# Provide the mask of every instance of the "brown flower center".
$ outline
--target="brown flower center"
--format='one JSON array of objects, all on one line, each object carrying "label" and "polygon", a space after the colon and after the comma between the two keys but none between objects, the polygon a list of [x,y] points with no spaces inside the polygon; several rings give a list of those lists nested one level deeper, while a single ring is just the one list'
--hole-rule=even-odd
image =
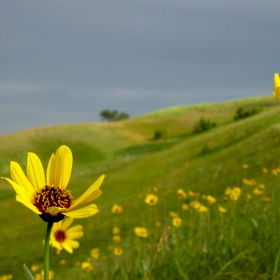
[{"label": "brown flower center", "polygon": [[[46,211],[49,207],[56,206],[54,207],[69,208],[71,205],[71,201],[73,197],[72,196],[70,191],[59,187],[46,185],[45,187],[35,193],[34,198],[33,205],[35,205],[42,214],[40,216],[43,220],[47,222],[51,221],[56,222],[62,219],[63,219],[64,215],[60,213],[58,216],[54,216],[57,218],[51,218],[52,216],[48,213],[46,213]],[[59,215],[59,219],[57,219],[58,217]]]},{"label": "brown flower center", "polygon": [[63,230],[57,230],[54,234],[54,236],[56,240],[57,241],[61,243],[65,241],[66,237],[66,232]]}]

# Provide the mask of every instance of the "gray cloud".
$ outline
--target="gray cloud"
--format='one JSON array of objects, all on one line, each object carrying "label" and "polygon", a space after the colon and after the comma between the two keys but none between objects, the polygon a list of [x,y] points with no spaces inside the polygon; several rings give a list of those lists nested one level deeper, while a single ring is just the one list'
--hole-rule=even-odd
[{"label": "gray cloud", "polygon": [[273,73],[279,71],[279,47],[280,39],[278,35],[280,3],[273,1],[226,1],[219,0],[207,1],[145,1],[85,1],[63,0],[59,1],[5,0],[0,2],[0,51],[1,55],[0,74],[1,119],[0,134],[46,124],[70,122],[99,121],[99,111],[105,108],[123,110],[133,116],[165,107],[187,104],[222,101],[251,96],[270,94],[272,86]]}]

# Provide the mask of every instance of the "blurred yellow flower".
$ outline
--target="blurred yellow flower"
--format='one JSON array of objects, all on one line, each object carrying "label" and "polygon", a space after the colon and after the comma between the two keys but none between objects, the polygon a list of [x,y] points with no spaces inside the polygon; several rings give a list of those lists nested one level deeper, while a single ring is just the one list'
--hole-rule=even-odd
[{"label": "blurred yellow flower", "polygon": [[224,207],[220,206],[218,208],[219,212],[224,213],[227,211]]},{"label": "blurred yellow flower", "polygon": [[153,194],[148,194],[145,199],[145,203],[149,204],[151,206],[156,205],[158,201],[158,196]]},{"label": "blurred yellow flower", "polygon": [[242,168],[244,169],[248,169],[249,167],[249,165],[247,164],[243,164]]},{"label": "blurred yellow flower", "polygon": [[69,227],[72,223],[74,219],[72,218],[68,218],[64,220],[53,224],[53,225],[50,237],[50,244],[51,246],[56,248],[57,250],[57,254],[59,254],[62,249],[65,249],[67,252],[72,253],[74,249],[79,247],[79,242],[74,240],[82,237],[84,233],[83,232],[83,226],[79,225],[76,225],[70,228]]},{"label": "blurred yellow flower", "polygon": [[247,194],[246,196],[249,201],[251,198],[252,198],[250,194]]},{"label": "blurred yellow flower", "polygon": [[213,196],[209,195],[205,195],[201,197],[209,203],[207,204],[211,204],[210,205],[216,202],[216,200]]},{"label": "blurred yellow flower", "polygon": [[272,172],[272,174],[276,176],[277,174],[278,176],[278,169],[274,169],[270,172]]},{"label": "blurred yellow flower", "polygon": [[91,250],[90,253],[91,257],[96,260],[100,259],[99,258],[100,252],[99,248],[95,248]]},{"label": "blurred yellow flower", "polygon": [[267,173],[268,172],[267,168],[264,168],[262,169],[263,173]]},{"label": "blurred yellow flower", "polygon": [[32,273],[33,272],[38,271],[40,267],[38,266],[40,265],[32,265],[31,268]]},{"label": "blurred yellow flower", "polygon": [[169,213],[170,216],[174,218],[174,217],[178,217],[178,213],[171,211]]},{"label": "blurred yellow flower", "polygon": [[241,193],[241,188],[237,187],[232,188],[228,187],[225,192],[225,195],[230,196],[228,197],[232,200],[236,200],[234,201],[238,200],[239,197]]},{"label": "blurred yellow flower", "polygon": [[73,158],[71,150],[66,146],[64,145],[59,147],[55,154],[52,154],[48,164],[46,176],[41,162],[37,155],[33,153],[28,153],[27,162],[27,177],[18,163],[12,161],[10,164],[10,171],[12,179],[1,177],[10,183],[16,192],[16,200],[21,203],[40,216],[45,222],[57,222],[63,219],[64,215],[75,218],[83,218],[91,216],[97,213],[98,209],[94,203],[79,209],[73,210],[77,207],[90,202],[100,196],[102,192],[99,190],[104,178],[104,174],[94,183],[90,187],[81,197],[76,200],[72,201],[72,196],[70,191],[66,189],[71,175]]},{"label": "blurred yellow flower", "polygon": [[187,211],[189,208],[188,204],[184,203],[183,205],[182,203],[182,210]]},{"label": "blurred yellow flower", "polygon": [[[42,272],[40,273],[35,274],[35,280],[44,280],[44,271],[40,271]],[[54,278],[54,272],[50,270],[49,273],[49,278],[50,280]]]},{"label": "blurred yellow flower", "polygon": [[119,247],[115,247],[113,253],[114,251],[114,255],[119,256],[123,254],[123,249]]},{"label": "blurred yellow flower", "polygon": [[123,210],[122,206],[115,204],[114,204],[111,210],[112,213],[115,214],[119,214],[123,212]]},{"label": "blurred yellow flower", "polygon": [[68,262],[64,259],[61,259],[59,263],[62,265],[64,265]]},{"label": "blurred yellow flower", "polygon": [[199,193],[196,193],[192,191],[189,191],[188,194],[190,197],[198,197],[199,195]]},{"label": "blurred yellow flower", "polygon": [[201,205],[195,209],[197,210],[195,211],[203,213],[208,212],[208,208],[206,206],[202,205]]},{"label": "blurred yellow flower", "polygon": [[8,274],[6,275],[0,276],[0,280],[9,280],[13,278],[12,274]]},{"label": "blurred yellow flower", "polygon": [[174,227],[178,227],[181,226],[182,222],[182,219],[178,217],[174,217],[172,221],[172,223]]},{"label": "blurred yellow flower", "polygon": [[88,272],[93,269],[93,268],[90,262],[82,262],[81,266],[84,271]]},{"label": "blurred yellow flower", "polygon": [[135,227],[134,230],[135,234],[140,238],[146,238],[148,235],[148,230],[144,227]]},{"label": "blurred yellow flower", "polygon": [[158,221],[156,223],[157,228],[158,227],[162,224]]},{"label": "blurred yellow flower", "polygon": [[248,186],[252,186],[256,185],[256,183],[255,179],[250,179],[252,180],[245,178],[244,177],[242,181],[243,183],[244,184]]},{"label": "blurred yellow flower", "polygon": [[149,187],[149,192],[154,193],[156,193],[158,191],[157,187],[151,187],[150,189]]},{"label": "blurred yellow flower", "polygon": [[256,188],[256,190],[255,188],[253,192],[255,196],[259,196],[263,195],[263,191],[258,188]]},{"label": "blurred yellow flower", "polygon": [[120,234],[121,231],[120,230],[118,227],[114,227],[112,231],[113,234],[116,235]]},{"label": "blurred yellow flower", "polygon": [[121,237],[118,235],[114,235],[113,238],[113,242],[117,244],[121,242]]},{"label": "blurred yellow flower", "polygon": [[270,200],[270,198],[269,197],[266,197],[262,198],[262,201],[267,202],[271,201]]},{"label": "blurred yellow flower", "polygon": [[181,189],[178,189],[177,191],[177,195],[178,195],[180,199],[186,199],[187,197],[187,195],[185,191]]},{"label": "blurred yellow flower", "polygon": [[274,75],[274,86],[273,93],[275,97],[279,100],[280,100],[280,80],[279,75],[280,74],[276,73]]}]

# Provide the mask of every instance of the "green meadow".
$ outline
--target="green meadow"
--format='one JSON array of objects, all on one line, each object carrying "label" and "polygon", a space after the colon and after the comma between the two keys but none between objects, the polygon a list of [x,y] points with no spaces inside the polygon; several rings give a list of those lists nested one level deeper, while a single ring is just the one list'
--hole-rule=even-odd
[{"label": "green meadow", "polygon": [[[0,137],[0,175],[9,178],[9,161],[17,161],[25,171],[27,152],[34,152],[39,156],[45,169],[51,155],[60,145],[65,144],[72,150],[74,160],[71,179],[68,188],[76,199],[102,174],[107,175],[101,187],[103,194],[93,202],[99,207],[99,213],[89,218],[74,220],[73,225],[84,225],[84,236],[79,240],[80,246],[71,254],[63,250],[57,255],[55,248],[50,247],[50,268],[54,273],[54,279],[189,279],[280,279],[280,103],[272,95],[219,103],[172,107],[118,122],[86,123],[45,126],[6,135]],[[15,200],[15,192],[8,182],[0,179],[0,277],[12,273],[14,279],[25,279],[22,267],[24,263],[30,268],[34,265],[40,267],[34,274],[43,270],[43,241],[47,224],[31,211]],[[194,128],[201,118],[213,121],[217,126],[195,134]],[[258,113],[235,121],[234,116],[239,107],[249,110],[256,108]],[[150,188],[157,188],[158,201],[153,207],[144,202]],[[134,227],[145,227],[148,231],[147,238],[140,238],[134,234]],[[239,188],[241,193],[234,198],[224,192],[229,188]],[[113,241],[113,227],[119,227],[120,242]],[[124,212],[114,215],[111,210],[115,204],[122,206]],[[206,207],[207,211],[201,212],[194,205],[194,201]],[[181,218],[181,224],[174,227],[173,220],[175,216]],[[176,192],[181,188],[187,196],[181,199]],[[95,248],[99,249],[99,255],[95,257],[90,252]],[[216,199],[212,204],[204,197],[208,195]],[[81,266],[84,262],[90,265],[88,271]],[[226,212],[219,211],[219,207],[225,208]],[[119,251],[119,255],[114,254],[116,247]],[[156,132],[160,132],[160,137],[155,137]]]}]

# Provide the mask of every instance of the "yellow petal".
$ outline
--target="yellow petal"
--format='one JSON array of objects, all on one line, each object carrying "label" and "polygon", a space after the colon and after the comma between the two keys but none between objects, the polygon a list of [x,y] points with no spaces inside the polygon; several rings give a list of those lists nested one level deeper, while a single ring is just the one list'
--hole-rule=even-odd
[{"label": "yellow petal", "polygon": [[79,247],[79,242],[74,240],[67,240],[67,242],[71,247],[75,249]]},{"label": "yellow petal", "polygon": [[101,185],[104,179],[105,175],[101,175],[89,188],[85,193],[81,195],[81,197],[74,201],[72,203],[69,209],[69,210],[74,208],[81,204],[92,201],[94,199],[98,197],[101,193],[99,192],[95,193],[95,191],[97,191]]},{"label": "yellow petal", "polygon": [[61,188],[66,188],[67,185],[70,179],[72,169],[72,165],[73,159],[71,150],[67,147],[67,146],[63,145],[57,149],[55,156],[54,154],[53,154],[50,159],[47,170],[47,181],[48,185],[52,185],[57,186]]},{"label": "yellow petal", "polygon": [[56,216],[60,213],[68,209],[66,208],[64,208],[53,206],[49,207],[48,207],[45,212],[48,213],[53,216]]},{"label": "yellow petal", "polygon": [[77,210],[72,210],[65,212],[63,212],[64,215],[69,217],[76,218],[85,218],[93,215],[99,212],[99,211],[96,205],[94,204],[92,204]]},{"label": "yellow petal", "polygon": [[280,87],[277,87],[273,89],[273,93],[276,98],[276,99],[280,100]]},{"label": "yellow petal", "polygon": [[31,203],[21,197],[17,195],[16,197],[16,201],[20,202],[21,203],[31,210],[35,213],[39,215],[42,214],[37,208],[36,206],[35,206]]},{"label": "yellow petal", "polygon": [[71,233],[67,232],[67,237],[70,239],[76,239],[80,238],[85,234],[81,231],[77,231],[79,232],[69,232]]},{"label": "yellow petal", "polygon": [[8,178],[2,177],[0,178],[4,179],[10,183],[14,189],[17,195],[21,197],[22,199],[28,201],[26,202],[30,202],[33,197],[33,194],[28,192],[21,186],[16,183],[10,179]]},{"label": "yellow petal", "polygon": [[276,73],[274,75],[274,85],[275,89],[276,87],[280,87],[280,80],[279,75],[280,74]]},{"label": "yellow petal", "polygon": [[78,232],[83,230],[83,226],[81,225],[77,225],[75,226],[74,226],[68,229],[67,232],[68,233]]},{"label": "yellow petal", "polygon": [[73,250],[69,243],[69,240],[66,241],[62,243],[61,244],[64,249],[70,253],[73,253]]},{"label": "yellow petal", "polygon": [[27,175],[29,180],[32,184],[35,190],[39,190],[43,188],[45,185],[45,179],[44,170],[41,162],[37,155],[29,152],[28,154],[27,163]]},{"label": "yellow petal", "polygon": [[36,191],[35,190],[33,186],[27,178],[19,164],[16,162],[11,161],[10,166],[10,170],[11,176],[14,182],[15,182],[19,185],[20,185],[26,189],[26,191],[32,194]]},{"label": "yellow petal", "polygon": [[74,219],[72,218],[68,218],[64,220],[61,226],[61,229],[66,230],[72,223]]}]

